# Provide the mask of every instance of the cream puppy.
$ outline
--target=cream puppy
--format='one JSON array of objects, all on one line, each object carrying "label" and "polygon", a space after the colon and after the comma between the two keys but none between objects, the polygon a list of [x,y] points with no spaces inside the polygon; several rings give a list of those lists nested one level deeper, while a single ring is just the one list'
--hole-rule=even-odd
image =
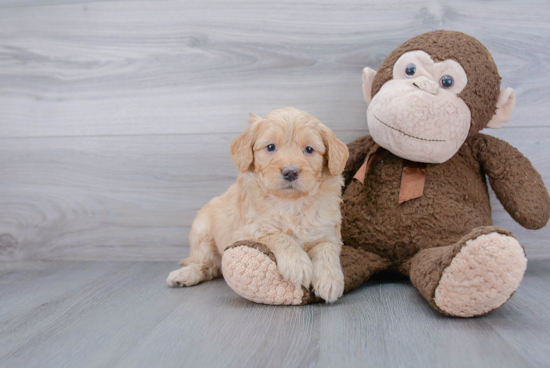
[{"label": "cream puppy", "polygon": [[316,295],[328,302],[333,302],[342,295],[344,288],[344,278],[340,264],[341,239],[340,228],[341,219],[340,206],[343,181],[341,175],[348,157],[348,147],[336,137],[333,132],[310,114],[294,108],[274,110],[263,119],[250,113],[249,128],[234,140],[231,146],[232,160],[240,172],[237,181],[222,195],[213,199],[200,210],[192,225],[190,236],[191,256],[181,262],[184,267],[169,274],[167,281],[170,286],[191,286],[221,275],[221,258],[224,250],[238,240],[256,240],[267,245],[276,257],[278,267],[283,277],[298,287],[312,285]]}]

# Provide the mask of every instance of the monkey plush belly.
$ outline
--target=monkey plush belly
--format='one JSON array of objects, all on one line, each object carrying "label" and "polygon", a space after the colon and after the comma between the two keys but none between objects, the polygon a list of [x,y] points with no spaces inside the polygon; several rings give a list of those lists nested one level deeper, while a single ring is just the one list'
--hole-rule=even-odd
[{"label": "monkey plush belly", "polygon": [[491,212],[487,186],[484,175],[478,164],[467,150],[460,150],[459,154],[442,164],[428,164],[423,196],[398,204],[403,164],[403,159],[391,154],[375,166],[367,173],[364,184],[354,179],[348,186],[343,196],[342,213],[343,217],[342,230],[344,244],[373,253],[399,264],[409,259],[421,249],[450,245],[457,241],[472,229],[481,226],[492,225]]}]

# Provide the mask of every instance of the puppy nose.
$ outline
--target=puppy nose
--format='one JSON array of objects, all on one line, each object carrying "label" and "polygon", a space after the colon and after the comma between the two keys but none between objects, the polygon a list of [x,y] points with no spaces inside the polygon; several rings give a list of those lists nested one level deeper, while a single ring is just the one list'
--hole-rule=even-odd
[{"label": "puppy nose", "polygon": [[297,179],[299,175],[299,170],[295,168],[291,167],[287,167],[282,170],[282,175],[285,180],[289,181],[293,181]]},{"label": "puppy nose", "polygon": [[424,91],[435,95],[438,92],[439,86],[437,83],[423,76],[421,76],[414,79],[413,85],[414,85]]}]

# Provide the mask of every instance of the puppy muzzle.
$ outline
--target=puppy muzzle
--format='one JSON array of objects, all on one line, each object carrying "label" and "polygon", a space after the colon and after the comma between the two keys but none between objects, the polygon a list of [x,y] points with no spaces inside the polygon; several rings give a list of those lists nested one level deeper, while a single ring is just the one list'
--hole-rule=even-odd
[{"label": "puppy muzzle", "polygon": [[282,170],[281,173],[284,179],[285,180],[291,182],[296,180],[299,176],[299,171],[297,168],[291,167],[287,167]]}]

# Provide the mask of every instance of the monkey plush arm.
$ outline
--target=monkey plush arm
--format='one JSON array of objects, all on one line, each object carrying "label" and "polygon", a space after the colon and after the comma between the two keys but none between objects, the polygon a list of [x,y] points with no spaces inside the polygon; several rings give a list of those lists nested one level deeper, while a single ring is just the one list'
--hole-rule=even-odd
[{"label": "monkey plush arm", "polygon": [[348,144],[349,156],[344,170],[343,175],[345,182],[345,187],[347,187],[356,173],[364,162],[365,159],[369,151],[375,144],[371,136],[369,135],[358,138]]},{"label": "monkey plush arm", "polygon": [[472,147],[485,172],[496,195],[508,213],[520,224],[529,229],[539,229],[545,226],[550,217],[550,198],[547,190],[540,175],[532,165],[529,160],[514,147],[506,142],[495,137],[479,134],[473,142]]}]

